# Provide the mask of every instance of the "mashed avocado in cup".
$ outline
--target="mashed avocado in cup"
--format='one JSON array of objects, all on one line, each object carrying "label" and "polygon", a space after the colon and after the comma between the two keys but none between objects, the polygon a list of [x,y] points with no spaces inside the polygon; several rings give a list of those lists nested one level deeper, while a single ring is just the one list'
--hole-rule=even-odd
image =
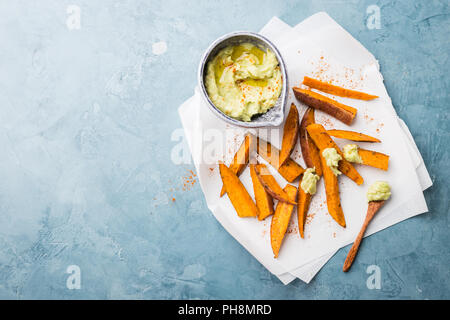
[{"label": "mashed avocado in cup", "polygon": [[268,49],[265,51],[250,43],[244,43],[234,46],[228,46],[223,49],[208,63],[205,84],[208,95],[215,106],[225,114],[235,119],[243,121],[251,121],[253,116],[264,113],[274,106],[281,93],[282,85],[282,77],[278,61],[274,53]]}]

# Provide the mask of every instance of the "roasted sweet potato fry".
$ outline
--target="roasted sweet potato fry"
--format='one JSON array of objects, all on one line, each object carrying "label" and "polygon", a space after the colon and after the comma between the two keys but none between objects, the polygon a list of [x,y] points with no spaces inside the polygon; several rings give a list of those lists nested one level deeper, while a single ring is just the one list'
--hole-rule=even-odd
[{"label": "roasted sweet potato fry", "polygon": [[[294,205],[284,202],[278,202],[275,212],[271,222],[271,232],[270,230],[271,238],[271,244],[275,259],[277,258],[279,253],[280,248],[289,224]],[[285,185],[284,192],[288,195],[291,202],[295,202],[297,197],[297,188],[291,185]]]},{"label": "roasted sweet potato fry", "polygon": [[308,90],[295,87],[293,89],[295,97],[300,101],[313,108],[318,109],[332,116],[346,124],[350,125],[355,117],[357,112],[355,108],[345,105],[325,96],[315,92]]},{"label": "roasted sweet potato fry", "polygon": [[327,130],[327,133],[331,136],[338,138],[344,139],[361,142],[381,142],[380,140],[374,137],[353,131],[343,130],[331,129],[333,130]]},{"label": "roasted sweet potato fry", "polygon": [[[359,185],[363,183],[364,180],[351,163],[344,159],[344,155],[340,149],[328,134],[323,126],[319,124],[312,124],[307,127],[307,131],[317,147],[318,147],[320,151],[320,155],[323,150],[327,148],[335,148],[337,152],[341,155],[342,159],[339,163],[338,169],[352,180]],[[322,172],[324,170],[322,161]]]},{"label": "roasted sweet potato fry", "polygon": [[301,176],[305,170],[296,162],[293,160],[289,158],[281,167],[279,167],[277,171],[279,172],[281,176],[289,182],[294,182],[297,178]]},{"label": "roasted sweet potato fry", "polygon": [[254,192],[256,205],[258,209],[258,219],[263,220],[267,217],[274,213],[273,202],[272,195],[268,194],[264,187],[261,183],[259,179],[256,174],[255,168],[255,164],[250,164],[250,172],[253,185]]},{"label": "roasted sweet potato fry", "polygon": [[334,85],[315,79],[305,76],[303,82],[303,84],[311,88],[313,88],[323,92],[338,96],[356,99],[363,100],[372,100],[379,97],[378,96],[369,94],[362,92],[354,90],[347,89]]},{"label": "roasted sweet potato fry", "polygon": [[[307,128],[310,125],[315,123],[314,108],[308,108],[305,113],[301,121],[299,133],[300,137],[300,142],[303,158],[308,168],[313,168],[314,166],[317,175],[321,177],[323,173],[319,150],[309,135]],[[301,238],[304,238],[304,231],[305,223],[309,207],[312,197],[310,193],[305,193],[301,187],[301,183],[299,183],[298,190],[298,203],[297,207],[298,223],[298,227]]]},{"label": "roasted sweet potato fry", "polygon": [[315,168],[317,175],[322,176],[322,171],[320,159],[319,154],[319,150],[310,137],[307,131],[307,126],[315,123],[314,114],[314,108],[308,108],[305,113],[303,117],[300,125],[299,134],[300,144],[302,152],[303,158],[307,167],[311,168]]},{"label": "roasted sweet potato fry", "polygon": [[255,171],[256,175],[259,179],[265,190],[274,198],[282,202],[287,202],[296,205],[297,203],[290,200],[288,196],[279,185],[275,179],[270,173],[267,167],[263,164],[259,164],[255,166]]},{"label": "roasted sweet potato fry", "polygon": [[289,157],[284,164],[280,166],[279,149],[273,146],[268,142],[260,138],[257,138],[257,153],[265,160],[276,169],[277,169],[280,174],[284,178],[289,182],[293,182],[305,171],[303,167]]},{"label": "roasted sweet potato fry", "polygon": [[[255,137],[251,134],[247,134],[244,139],[244,140],[238,150],[234,156],[232,163],[230,164],[229,169],[235,173],[239,177],[246,167],[248,163],[251,146],[251,142],[255,141]],[[221,190],[220,197],[222,197],[226,192],[225,186],[223,186]]]},{"label": "roasted sweet potato fry", "polygon": [[304,238],[304,231],[305,223],[308,211],[312,197],[312,195],[304,192],[300,185],[298,187],[298,202],[297,209],[298,223],[298,227],[301,238]]},{"label": "roasted sweet potato fry", "polygon": [[295,146],[298,137],[299,123],[299,116],[297,108],[295,104],[291,104],[290,110],[285,123],[283,133],[282,146],[280,154],[280,164],[283,165],[290,156]]},{"label": "roasted sweet potato fry", "polygon": [[387,171],[388,169],[389,156],[385,154],[379,152],[358,148],[358,152],[362,160],[364,165],[366,165],[381,169]]},{"label": "roasted sweet potato fry", "polygon": [[244,186],[235,173],[228,168],[225,164],[219,162],[219,169],[223,184],[228,191],[228,196],[239,217],[256,217],[258,214],[258,210],[253,200],[247,191]]},{"label": "roasted sweet potato fry", "polygon": [[344,214],[341,206],[340,199],[338,181],[337,177],[327,165],[324,157],[320,154],[325,185],[326,193],[327,205],[329,213],[336,222],[343,227],[347,226],[346,225]]}]

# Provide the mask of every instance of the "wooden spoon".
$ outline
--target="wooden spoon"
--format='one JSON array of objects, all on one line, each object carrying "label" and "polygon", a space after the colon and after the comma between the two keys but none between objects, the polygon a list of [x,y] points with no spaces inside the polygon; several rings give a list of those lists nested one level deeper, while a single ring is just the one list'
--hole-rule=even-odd
[{"label": "wooden spoon", "polygon": [[357,254],[360,245],[364,235],[366,229],[367,229],[368,225],[378,211],[384,204],[385,200],[380,201],[369,201],[368,208],[365,220],[361,229],[347,256],[343,267],[343,271],[346,272],[349,270]]}]

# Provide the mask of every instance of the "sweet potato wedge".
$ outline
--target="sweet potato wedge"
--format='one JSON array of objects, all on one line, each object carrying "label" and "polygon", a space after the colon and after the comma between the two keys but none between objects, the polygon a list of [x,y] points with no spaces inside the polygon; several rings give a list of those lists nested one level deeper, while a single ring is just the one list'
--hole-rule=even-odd
[{"label": "sweet potato wedge", "polygon": [[348,125],[350,125],[355,117],[357,112],[355,108],[345,105],[327,97],[313,91],[294,87],[293,89],[295,97],[301,102],[313,108],[318,109],[330,115]]},{"label": "sweet potato wedge", "polygon": [[292,102],[290,110],[285,123],[283,132],[282,147],[280,153],[280,164],[283,165],[290,156],[295,146],[298,137],[299,123],[299,116],[298,111],[296,106]]},{"label": "sweet potato wedge", "polygon": [[259,179],[256,174],[255,168],[255,164],[250,164],[250,172],[253,185],[254,192],[256,205],[258,209],[258,219],[263,220],[267,217],[274,213],[273,202],[272,195],[268,194],[264,187],[261,183]]},{"label": "sweet potato wedge", "polygon": [[298,227],[301,238],[304,238],[304,229],[307,215],[312,197],[312,195],[304,192],[300,185],[298,187],[298,202],[297,209],[298,223]]},{"label": "sweet potato wedge", "polygon": [[343,227],[347,226],[346,225],[344,214],[341,206],[340,199],[338,181],[337,177],[327,165],[324,157],[320,154],[325,185],[327,205],[329,213],[336,222]]},{"label": "sweet potato wedge", "polygon": [[267,167],[263,164],[259,164],[255,166],[255,171],[256,175],[259,179],[265,190],[274,198],[282,202],[286,202],[294,205],[298,204],[294,201],[291,201],[287,193],[284,192],[275,179],[270,173]]},{"label": "sweet potato wedge", "polygon": [[[277,258],[279,253],[280,248],[289,224],[294,205],[284,202],[278,202],[274,215],[271,222],[271,228],[270,232],[271,238],[271,244],[275,259]],[[291,202],[295,202],[297,197],[297,188],[291,185],[285,185],[284,192],[288,195]]]},{"label": "sweet potato wedge", "polygon": [[[239,177],[246,167],[249,161],[250,147],[255,138],[252,134],[247,134],[244,139],[244,140],[235,155],[229,167],[229,169]],[[221,190],[220,197],[222,197],[226,192],[225,186],[223,186]]]},{"label": "sweet potato wedge", "polygon": [[315,123],[314,112],[314,108],[308,108],[305,113],[300,124],[299,133],[300,144],[303,158],[307,167],[311,168],[315,168],[317,175],[322,176],[322,171],[320,159],[319,154],[319,150],[312,140],[307,131],[307,126]]},{"label": "sweet potato wedge", "polygon": [[[364,181],[364,180],[351,163],[344,158],[344,155],[340,149],[328,134],[323,126],[319,124],[312,124],[307,127],[308,133],[320,151],[320,157],[322,151],[327,148],[335,148],[337,152],[341,155],[342,159],[339,163],[338,169],[344,174],[360,186]],[[322,171],[324,171],[322,160]]]},{"label": "sweet potato wedge", "polygon": [[219,169],[223,184],[228,191],[228,196],[239,217],[256,217],[258,214],[258,210],[253,200],[247,191],[244,186],[235,173],[228,168],[225,164],[219,162]]},{"label": "sweet potato wedge", "polygon": [[313,88],[323,92],[338,96],[368,101],[368,100],[373,100],[379,96],[369,94],[362,92],[345,88],[327,83],[322,81],[305,76],[303,82],[303,84],[311,88]]},{"label": "sweet potato wedge", "polygon": [[338,138],[344,139],[361,142],[381,142],[380,140],[374,137],[353,131],[343,130],[331,129],[333,130],[327,130],[327,133],[331,136]]},{"label": "sweet potato wedge", "polygon": [[387,171],[388,169],[389,156],[385,154],[379,152],[358,148],[358,152],[363,162],[362,164],[370,166],[381,169]]},{"label": "sweet potato wedge", "polygon": [[279,167],[277,171],[279,172],[281,176],[289,182],[294,182],[297,178],[301,176],[305,170],[296,162],[293,160],[289,158],[281,167]]},{"label": "sweet potato wedge", "polygon": [[296,162],[290,158],[287,159],[284,164],[280,166],[279,155],[280,151],[275,147],[271,145],[271,143],[264,140],[260,138],[257,138],[257,153],[265,160],[277,170],[283,178],[292,183],[306,170]]}]

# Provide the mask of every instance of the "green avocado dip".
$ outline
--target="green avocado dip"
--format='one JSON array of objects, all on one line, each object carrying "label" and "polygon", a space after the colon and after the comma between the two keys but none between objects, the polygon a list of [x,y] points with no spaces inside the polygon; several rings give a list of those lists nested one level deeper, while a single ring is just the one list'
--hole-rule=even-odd
[{"label": "green avocado dip", "polygon": [[335,148],[327,148],[323,150],[322,155],[326,161],[327,166],[329,167],[336,176],[343,174],[337,169],[339,161],[342,160],[342,155],[338,154]]},{"label": "green avocado dip", "polygon": [[358,151],[359,147],[355,144],[346,144],[343,149],[344,157],[347,161],[360,164],[363,162],[361,156],[360,156]]},{"label": "green avocado dip", "polygon": [[208,63],[205,84],[209,97],[215,106],[225,114],[233,118],[244,121],[250,121],[253,116],[264,113],[274,106],[281,92],[282,84],[282,77],[278,61],[274,53],[268,49],[265,51],[250,43],[243,43],[236,46],[228,46],[223,49]]},{"label": "green avocado dip", "polygon": [[303,175],[303,177],[300,185],[303,191],[312,195],[316,193],[316,187],[317,181],[321,178],[316,174],[315,173],[315,168],[307,168]]},{"label": "green avocado dip", "polygon": [[391,191],[390,187],[388,183],[384,181],[377,181],[370,186],[367,192],[367,198],[368,202],[373,201],[377,201],[388,200],[391,195]]}]

